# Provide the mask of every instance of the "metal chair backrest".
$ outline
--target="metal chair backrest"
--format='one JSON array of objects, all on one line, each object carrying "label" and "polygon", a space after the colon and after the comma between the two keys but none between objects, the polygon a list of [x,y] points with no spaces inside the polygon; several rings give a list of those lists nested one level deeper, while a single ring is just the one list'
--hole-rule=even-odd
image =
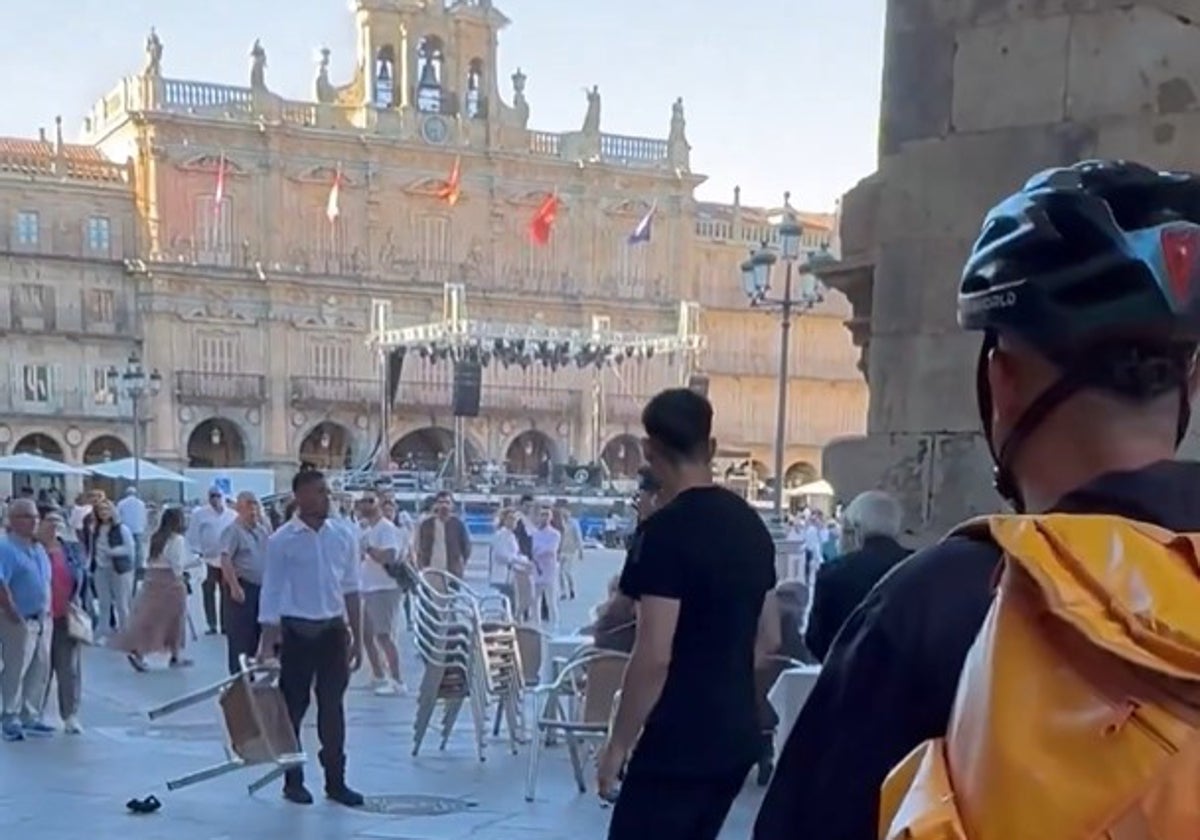
[{"label": "metal chair backrest", "polygon": [[569,695],[578,701],[569,706],[579,715],[572,723],[607,727],[613,708],[614,698],[620,689],[629,655],[614,651],[589,650],[574,657],[566,663],[550,690],[551,698],[548,705],[554,705],[565,696]]},{"label": "metal chair backrest", "polygon": [[527,685],[532,685],[540,682],[540,677],[543,664],[546,641],[546,635],[537,628],[521,625],[515,628],[516,640],[520,653],[524,680]]}]

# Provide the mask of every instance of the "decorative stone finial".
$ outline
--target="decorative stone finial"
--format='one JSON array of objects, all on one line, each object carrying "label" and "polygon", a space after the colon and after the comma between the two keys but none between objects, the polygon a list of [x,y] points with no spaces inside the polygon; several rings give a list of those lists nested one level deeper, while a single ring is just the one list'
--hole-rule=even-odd
[{"label": "decorative stone finial", "polygon": [[790,191],[785,191],[783,195],[783,208],[791,208],[790,199],[791,195]]},{"label": "decorative stone finial", "polygon": [[61,115],[55,117],[56,134],[55,137],[55,151],[56,155],[61,155],[63,151],[64,143],[62,124],[63,122]]},{"label": "decorative stone finial", "polygon": [[735,207],[740,207],[741,195],[741,186],[734,186],[734,199],[733,203]]}]

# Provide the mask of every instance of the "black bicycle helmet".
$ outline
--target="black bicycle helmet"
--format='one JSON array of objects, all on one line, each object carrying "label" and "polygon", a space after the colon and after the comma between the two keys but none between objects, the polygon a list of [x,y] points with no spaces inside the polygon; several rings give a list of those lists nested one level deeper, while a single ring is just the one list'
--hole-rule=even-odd
[{"label": "black bicycle helmet", "polygon": [[988,214],[964,270],[958,297],[958,320],[963,329],[984,331],[977,378],[978,409],[991,447],[991,400],[985,364],[1001,333],[1010,334],[1042,352],[1062,370],[1062,378],[1031,404],[994,456],[998,489],[1019,511],[1023,506],[1009,469],[1018,446],[1051,411],[1082,387],[1097,387],[1140,401],[1177,389],[1181,395],[1178,434],[1181,441],[1191,417],[1187,386],[1200,336],[1200,179],[1190,173],[1160,172],[1130,161],[1088,161],[1042,172]]}]

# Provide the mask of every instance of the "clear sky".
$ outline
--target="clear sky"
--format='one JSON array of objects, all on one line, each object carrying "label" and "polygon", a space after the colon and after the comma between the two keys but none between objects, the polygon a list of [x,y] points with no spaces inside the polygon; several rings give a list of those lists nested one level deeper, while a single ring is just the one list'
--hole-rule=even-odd
[{"label": "clear sky", "polygon": [[[527,75],[532,127],[548,130],[578,130],[587,106],[582,88],[598,83],[603,94],[603,131],[666,138],[673,99],[684,96],[694,169],[711,177],[699,195],[715,200],[730,200],[734,185],[741,185],[746,203],[778,204],[785,189],[803,209],[831,209],[836,198],[875,168],[884,0],[496,0],[496,4],[514,23],[500,36],[501,91],[508,100],[511,74],[519,65]],[[332,80],[341,85],[351,74],[354,51],[353,19],[344,0],[0,0],[0,20],[4,20],[0,73],[5,88],[0,116],[0,135],[32,136],[61,113],[72,140],[86,110],[124,75],[140,68],[146,31],[155,24],[164,43],[164,76],[248,85],[248,48],[258,36],[268,52],[267,86],[287,98],[310,99],[317,47],[333,49]]]}]

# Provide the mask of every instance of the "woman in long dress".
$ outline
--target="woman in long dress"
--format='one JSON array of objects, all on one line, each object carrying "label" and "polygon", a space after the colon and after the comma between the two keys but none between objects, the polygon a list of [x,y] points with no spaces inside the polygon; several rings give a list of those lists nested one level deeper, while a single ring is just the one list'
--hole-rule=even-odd
[{"label": "woman in long dress", "polygon": [[147,670],[145,655],[164,652],[168,654],[170,667],[187,667],[193,663],[181,656],[185,641],[185,621],[187,592],[184,577],[186,555],[183,512],[176,507],[163,511],[158,529],[151,538],[145,579],[137,594],[128,628],[115,640],[114,647],[127,653],[130,666],[141,673]]}]

